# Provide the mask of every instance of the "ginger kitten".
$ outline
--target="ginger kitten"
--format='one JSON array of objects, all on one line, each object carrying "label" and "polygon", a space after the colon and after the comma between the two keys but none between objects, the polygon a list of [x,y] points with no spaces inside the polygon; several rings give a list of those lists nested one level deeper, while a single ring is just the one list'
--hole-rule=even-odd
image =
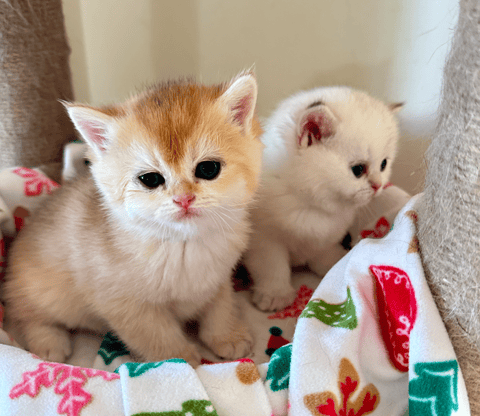
[{"label": "ginger kitten", "polygon": [[255,116],[257,85],[253,74],[244,73],[227,84],[206,86],[187,81],[160,84],[120,105],[98,108],[77,104],[65,104],[71,118],[89,148],[90,172],[76,180],[67,183],[51,197],[18,237],[11,248],[5,288],[8,317],[24,336],[28,349],[44,359],[62,362],[72,351],[67,329],[80,327],[100,331],[113,329],[136,357],[142,360],[157,361],[175,357],[183,358],[192,365],[198,365],[201,358],[194,344],[188,340],[182,329],[186,320],[199,320],[199,339],[221,358],[234,359],[247,355],[253,344],[247,326],[240,320],[231,283],[231,272],[248,243],[250,228],[247,211],[257,186],[261,165],[262,144],[259,139],[261,131]]},{"label": "ginger kitten", "polygon": [[353,222],[358,209],[380,193],[390,177],[392,163],[395,157],[398,137],[397,121],[394,114],[401,105],[388,106],[364,93],[345,87],[328,87],[302,92],[284,100],[268,121],[262,140],[265,146],[263,161],[262,182],[259,193],[259,202],[253,213],[254,231],[249,249],[245,256],[245,264],[251,275],[254,283],[253,302],[262,310],[282,309],[294,300],[295,292],[290,282],[291,265],[307,265],[322,277],[346,252],[340,244]]}]

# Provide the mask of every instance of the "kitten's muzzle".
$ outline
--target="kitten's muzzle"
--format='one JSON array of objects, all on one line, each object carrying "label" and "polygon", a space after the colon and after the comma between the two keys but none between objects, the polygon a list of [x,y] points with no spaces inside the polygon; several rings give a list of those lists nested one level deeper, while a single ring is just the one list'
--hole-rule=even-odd
[{"label": "kitten's muzzle", "polygon": [[377,192],[381,187],[381,184],[375,182],[371,182],[371,187],[374,191],[375,195]]},{"label": "kitten's muzzle", "polygon": [[186,194],[182,195],[176,195],[172,198],[175,204],[176,204],[186,210],[192,205],[196,198],[195,195],[189,194]]},{"label": "kitten's muzzle", "polygon": [[368,178],[370,185],[374,192],[375,195],[382,186],[382,182],[381,175],[377,172],[372,172],[369,176]]}]

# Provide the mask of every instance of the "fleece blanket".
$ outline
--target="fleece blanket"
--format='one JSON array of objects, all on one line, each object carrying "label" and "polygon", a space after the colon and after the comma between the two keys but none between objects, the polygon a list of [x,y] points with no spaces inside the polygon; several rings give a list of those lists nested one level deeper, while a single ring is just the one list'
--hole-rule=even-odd
[{"label": "fleece blanket", "polygon": [[[81,416],[106,414],[111,415],[313,415],[345,416],[376,415],[403,415],[408,407],[411,415],[469,415],[470,411],[463,378],[452,347],[425,280],[418,251],[415,204],[421,196],[409,200],[409,196],[397,187],[389,186],[372,204],[361,212],[344,243],[355,247],[321,280],[307,271],[295,272],[292,278],[298,295],[293,304],[276,313],[262,313],[249,304],[248,280],[239,272],[234,282],[243,306],[243,311],[255,338],[254,350],[250,356],[234,362],[219,363],[218,357],[203,349],[204,364],[195,369],[179,359],[150,363],[133,363],[125,346],[112,332],[101,336],[78,331],[73,334],[74,352],[68,364],[44,362],[21,348],[12,337],[0,328],[0,415],[27,415],[50,414]],[[31,212],[59,186],[36,169],[16,168],[0,172],[0,246],[1,250],[0,267],[4,267],[5,245],[27,222]],[[84,169],[82,145],[67,146],[64,180],[74,180],[79,169]]]}]

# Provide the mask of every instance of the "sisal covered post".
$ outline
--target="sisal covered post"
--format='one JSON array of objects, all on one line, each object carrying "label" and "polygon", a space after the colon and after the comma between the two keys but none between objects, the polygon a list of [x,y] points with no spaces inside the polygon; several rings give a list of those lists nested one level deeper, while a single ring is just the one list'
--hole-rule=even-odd
[{"label": "sisal covered post", "polygon": [[419,241],[427,279],[453,343],[465,380],[473,415],[480,415],[480,176],[480,0],[461,0],[459,18],[451,52],[444,70],[443,90],[439,121],[435,136],[427,154],[427,173],[423,202],[418,206],[419,220]]},{"label": "sisal covered post", "polygon": [[58,99],[71,100],[73,97],[68,57],[70,50],[66,39],[61,0],[2,0],[0,4],[0,169],[16,165],[35,166],[61,161],[62,146],[74,137],[73,127]]}]

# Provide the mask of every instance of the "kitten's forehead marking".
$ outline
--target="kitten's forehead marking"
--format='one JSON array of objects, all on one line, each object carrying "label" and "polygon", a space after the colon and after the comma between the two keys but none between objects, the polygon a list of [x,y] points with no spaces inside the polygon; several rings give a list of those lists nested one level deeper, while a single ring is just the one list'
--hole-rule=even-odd
[{"label": "kitten's forehead marking", "polygon": [[225,87],[221,85],[209,87],[184,82],[184,83],[161,85],[146,93],[133,104],[132,108],[138,123],[146,130],[149,138],[149,145],[160,148],[164,160],[172,166],[178,164],[182,160],[192,144],[198,137],[197,132],[202,129],[205,115],[222,92]]}]

